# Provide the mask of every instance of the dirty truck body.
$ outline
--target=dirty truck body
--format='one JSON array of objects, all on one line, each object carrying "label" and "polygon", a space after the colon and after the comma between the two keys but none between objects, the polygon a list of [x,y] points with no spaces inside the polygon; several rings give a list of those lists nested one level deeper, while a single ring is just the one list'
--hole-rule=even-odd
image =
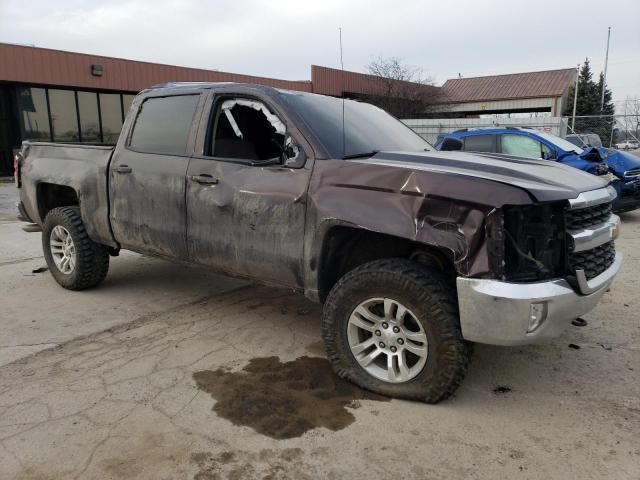
[{"label": "dirty truck body", "polygon": [[124,249],[205,266],[228,274],[303,292],[309,299],[323,303],[322,334],[335,372],[365,388],[385,394],[436,402],[449,396],[459,385],[469,364],[473,342],[501,345],[522,345],[559,335],[573,319],[593,309],[621,266],[621,256],[614,247],[619,221],[610,209],[616,193],[597,177],[557,164],[491,154],[434,151],[427,143],[383,111],[368,104],[245,84],[168,84],[144,91],[135,98],[115,147],[26,142],[16,160],[21,216],[42,226],[44,255],[57,282],[69,289],[93,287],[106,277],[109,257]]}]

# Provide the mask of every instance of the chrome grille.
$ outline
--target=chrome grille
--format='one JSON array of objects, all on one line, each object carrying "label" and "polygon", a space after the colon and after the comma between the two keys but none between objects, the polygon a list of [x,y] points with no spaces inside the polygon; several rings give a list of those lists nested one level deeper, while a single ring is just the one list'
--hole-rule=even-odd
[{"label": "chrome grille", "polygon": [[[567,265],[571,275],[577,275],[577,271],[584,271],[583,279],[590,280],[598,276],[606,270],[614,263],[616,256],[613,231],[619,221],[616,216],[612,214],[612,203],[616,195],[612,187],[582,193],[574,199],[569,199],[569,208],[565,213],[565,226],[570,240],[567,259]],[[580,248],[576,248],[576,239],[581,239]],[[585,239],[591,240],[585,243]]]},{"label": "chrome grille", "polygon": [[631,177],[640,176],[640,168],[635,168],[624,172],[624,176],[627,177]]},{"label": "chrome grille", "polygon": [[589,280],[599,275],[612,265],[615,259],[615,249],[613,241],[601,245],[592,249],[571,254],[569,260],[570,267],[572,271],[583,270],[588,281]]},{"label": "chrome grille", "polygon": [[565,222],[567,230],[580,230],[604,223],[609,217],[611,215],[612,209],[611,203],[605,203],[603,204],[597,205],[575,210],[568,210],[566,213]]}]

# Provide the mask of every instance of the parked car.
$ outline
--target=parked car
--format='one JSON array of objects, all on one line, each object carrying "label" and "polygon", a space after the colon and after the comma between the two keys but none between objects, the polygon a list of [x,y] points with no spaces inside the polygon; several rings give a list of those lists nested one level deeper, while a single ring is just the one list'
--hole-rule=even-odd
[{"label": "parked car", "polygon": [[168,84],[144,91],[135,98],[115,148],[25,141],[16,162],[21,216],[41,226],[44,255],[53,278],[66,289],[80,290],[96,286],[106,278],[110,257],[125,249],[205,266],[254,281],[301,291],[312,300],[323,303],[322,332],[329,358],[337,374],[378,393],[435,403],[451,395],[461,382],[471,358],[472,342],[516,346],[558,336],[575,319],[594,308],[617,274],[623,258],[614,248],[620,220],[610,210],[616,192],[595,176],[578,172],[558,163],[456,152],[439,152],[392,116],[369,104],[255,85],[215,84]]},{"label": "parked car", "polygon": [[569,134],[564,138],[571,143],[581,148],[590,147],[594,147],[598,148],[603,146],[602,142],[598,134],[592,133],[587,133],[583,134]]},{"label": "parked car", "polygon": [[622,150],[632,150],[640,148],[640,144],[638,141],[632,140],[627,140],[627,141],[616,144],[616,148]]},{"label": "parked car", "polygon": [[440,135],[435,146],[438,150],[458,150],[476,152],[498,153],[523,157],[556,161],[601,177],[608,180],[619,195],[613,205],[614,212],[618,213],[637,209],[640,205],[640,158],[632,154],[602,147],[593,147],[581,148],[570,142],[551,134],[528,128],[495,128],[496,129],[460,130],[452,133]]}]

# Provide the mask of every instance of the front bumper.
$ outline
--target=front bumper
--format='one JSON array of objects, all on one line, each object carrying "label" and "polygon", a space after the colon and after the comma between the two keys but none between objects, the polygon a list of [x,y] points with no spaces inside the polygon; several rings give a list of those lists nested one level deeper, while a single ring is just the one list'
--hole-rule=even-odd
[{"label": "front bumper", "polygon": [[613,203],[613,211],[617,213],[622,213],[634,210],[640,208],[640,184],[633,186],[636,188],[623,190],[621,195],[619,195]]},{"label": "front bumper", "polygon": [[[559,336],[569,325],[572,320],[585,314],[594,308],[612,282],[622,264],[622,254],[617,253],[614,261],[608,269],[587,282],[589,294],[577,293],[567,280],[561,279],[535,283],[521,284],[482,279],[474,279],[459,277],[457,281],[458,297],[462,335],[467,340],[486,344],[511,346],[533,343]],[[538,316],[538,324],[533,329],[531,319],[533,312]]]}]

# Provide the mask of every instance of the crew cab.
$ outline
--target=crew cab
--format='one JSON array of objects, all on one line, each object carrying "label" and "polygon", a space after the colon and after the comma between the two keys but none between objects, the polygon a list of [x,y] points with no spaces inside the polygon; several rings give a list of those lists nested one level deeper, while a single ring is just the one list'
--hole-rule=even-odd
[{"label": "crew cab", "polygon": [[472,152],[489,152],[556,161],[601,177],[607,180],[619,195],[613,205],[614,212],[619,213],[637,209],[640,205],[640,159],[632,154],[605,148],[597,145],[599,139],[598,135],[590,134],[590,139],[595,145],[586,144],[582,148],[569,141],[548,133],[528,128],[499,128],[494,129],[461,130],[448,134],[440,135],[435,146],[438,150],[460,150]]},{"label": "crew cab", "polygon": [[337,374],[367,389],[386,395],[436,402],[449,397],[462,381],[471,357],[473,342],[501,345],[521,345],[556,337],[576,318],[593,309],[612,282],[623,260],[614,248],[620,220],[610,212],[616,193],[598,178],[555,163],[501,155],[435,151],[428,143],[380,108],[364,103],[249,84],[165,84],[143,91],[134,99],[115,147],[25,142],[16,160],[21,217],[41,227],[44,254],[52,276],[64,289],[79,290],[96,286],[106,278],[111,256],[124,249],[200,265],[256,282],[293,289],[323,304],[321,328],[328,356]]}]

